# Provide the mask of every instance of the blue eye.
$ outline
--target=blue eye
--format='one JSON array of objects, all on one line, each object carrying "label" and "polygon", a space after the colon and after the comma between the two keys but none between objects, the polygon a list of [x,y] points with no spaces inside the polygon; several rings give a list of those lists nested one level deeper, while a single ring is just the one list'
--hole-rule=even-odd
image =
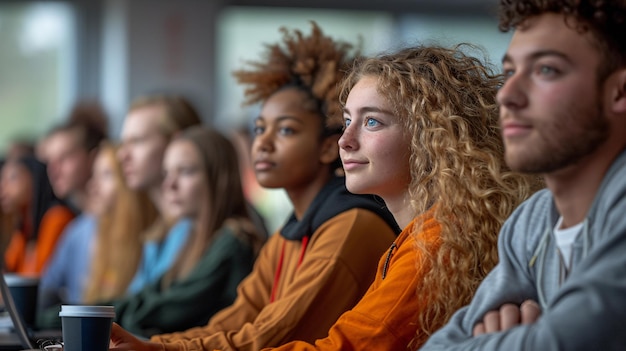
[{"label": "blue eye", "polygon": [[349,126],[351,122],[351,119],[347,118],[344,118],[344,128]]},{"label": "blue eye", "polygon": [[375,127],[381,124],[380,123],[380,122],[373,118],[367,118],[366,121],[366,126],[369,127]]}]

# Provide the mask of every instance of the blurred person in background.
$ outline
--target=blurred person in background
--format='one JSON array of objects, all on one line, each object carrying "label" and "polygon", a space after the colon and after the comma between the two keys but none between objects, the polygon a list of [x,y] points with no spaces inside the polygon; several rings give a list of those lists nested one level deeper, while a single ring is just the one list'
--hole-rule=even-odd
[{"label": "blurred person in background", "polygon": [[49,182],[45,165],[30,155],[16,159],[8,159],[2,168],[0,176],[0,202],[6,215],[12,217],[12,222],[9,226],[13,229],[4,257],[6,271],[38,276],[53,253],[59,239],[66,225],[74,218],[74,214],[63,202],[56,198]]},{"label": "blurred person in background", "polygon": [[[5,211],[0,203],[0,252],[3,256],[14,232],[14,221],[10,212]],[[5,163],[5,159],[0,159],[0,180],[1,176],[2,168]],[[0,199],[1,202],[1,196]]]},{"label": "blurred person in background", "polygon": [[88,101],[81,101],[74,106],[67,119],[63,124],[54,128],[46,135],[44,143],[45,147],[44,158],[47,164],[50,181],[56,196],[64,200],[73,207],[77,214],[82,212],[86,208],[87,190],[87,183],[91,175],[93,164],[99,144],[107,138],[108,133],[107,129],[108,119],[99,103]]},{"label": "blurred person in background", "polygon": [[80,294],[80,282],[88,265],[89,246],[96,228],[96,219],[87,207],[87,184],[91,176],[94,162],[100,143],[107,138],[107,116],[99,103],[92,101],[80,101],[75,104],[64,123],[53,128],[40,143],[45,155],[38,155],[47,161],[47,170],[52,188],[56,196],[67,202],[77,216],[64,229],[57,248],[61,253],[53,253],[50,260],[43,270],[38,305],[42,308],[56,302],[78,301]]},{"label": "blurred person in background", "polygon": [[[8,147],[4,157],[0,162],[0,171],[4,163],[4,159],[17,159],[26,156],[33,156],[35,153],[35,148],[34,143],[29,140],[29,138],[23,137],[17,137],[11,142]],[[0,205],[0,253],[4,254],[4,253],[14,231],[12,214],[4,211]]]},{"label": "blurred person in background", "polygon": [[[93,201],[92,208],[98,219],[97,236],[87,283],[85,287],[82,299],[83,303],[92,304],[98,301],[108,300],[125,296],[131,282],[136,273],[142,257],[143,240],[142,235],[154,222],[158,218],[158,213],[146,191],[130,189],[124,178],[121,164],[116,155],[119,148],[107,143],[103,145],[94,168],[94,177],[89,185],[90,197]],[[111,201],[98,201],[103,198]]]}]

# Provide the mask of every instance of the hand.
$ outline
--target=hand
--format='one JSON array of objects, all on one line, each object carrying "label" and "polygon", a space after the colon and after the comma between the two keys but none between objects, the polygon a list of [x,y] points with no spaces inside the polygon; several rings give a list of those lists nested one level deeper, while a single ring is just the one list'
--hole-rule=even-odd
[{"label": "hand", "polygon": [[124,329],[116,323],[112,323],[111,338],[109,349],[111,351],[160,351],[164,349],[163,345],[154,343],[150,343],[145,341],[140,340]]},{"label": "hand", "polygon": [[473,330],[473,336],[496,332],[505,331],[521,324],[532,324],[538,319],[541,314],[541,310],[538,304],[532,300],[526,300],[519,307],[515,304],[505,304],[498,310],[490,311],[484,316],[483,321],[476,324]]}]

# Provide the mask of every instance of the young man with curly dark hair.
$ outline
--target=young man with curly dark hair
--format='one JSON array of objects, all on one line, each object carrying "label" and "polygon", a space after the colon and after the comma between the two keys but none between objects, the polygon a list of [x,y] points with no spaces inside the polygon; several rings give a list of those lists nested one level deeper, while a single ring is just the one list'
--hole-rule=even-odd
[{"label": "young man with curly dark hair", "polygon": [[497,95],[507,164],[514,170],[542,175],[548,187],[520,206],[505,224],[499,239],[499,263],[482,283],[471,303],[456,313],[448,324],[430,338],[422,350],[623,350],[626,346],[623,324],[626,318],[626,34],[626,1],[556,0],[517,1],[501,0],[501,30],[516,29],[503,60],[503,68],[507,79]]},{"label": "young man with curly dark hair", "polygon": [[249,103],[261,102],[263,106],[255,122],[252,155],[256,178],[264,188],[284,188],[293,206],[294,212],[284,226],[270,238],[261,251],[252,272],[239,286],[235,302],[212,317],[207,325],[178,333],[153,336],[150,343],[140,341],[114,324],[111,339],[116,350],[255,350],[293,340],[313,341],[324,336],[340,315],[354,306],[366,291],[374,279],[378,259],[389,247],[400,231],[393,217],[382,201],[371,196],[349,194],[343,177],[336,172],[340,166],[338,141],[342,127],[341,120],[328,118],[341,112],[338,84],[353,61],[352,45],[326,37],[315,23],[311,35],[305,36],[299,31],[283,30],[283,43],[268,46],[264,61],[252,62],[249,69],[234,72],[238,81],[247,86],[246,94]]}]

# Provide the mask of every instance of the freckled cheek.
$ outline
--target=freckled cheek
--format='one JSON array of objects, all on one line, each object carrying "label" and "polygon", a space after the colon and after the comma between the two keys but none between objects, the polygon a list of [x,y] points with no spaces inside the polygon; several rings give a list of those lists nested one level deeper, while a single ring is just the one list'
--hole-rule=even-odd
[{"label": "freckled cheek", "polygon": [[387,169],[392,170],[397,170],[394,172],[404,172],[410,168],[409,160],[410,156],[410,151],[408,145],[404,147],[397,145],[391,145],[386,149],[389,151],[381,155],[380,159],[384,161]]},{"label": "freckled cheek", "polygon": [[401,149],[393,146],[394,145],[381,145],[375,150],[378,154],[376,158],[384,162],[388,163],[393,164],[397,162],[406,154],[406,150]]}]

